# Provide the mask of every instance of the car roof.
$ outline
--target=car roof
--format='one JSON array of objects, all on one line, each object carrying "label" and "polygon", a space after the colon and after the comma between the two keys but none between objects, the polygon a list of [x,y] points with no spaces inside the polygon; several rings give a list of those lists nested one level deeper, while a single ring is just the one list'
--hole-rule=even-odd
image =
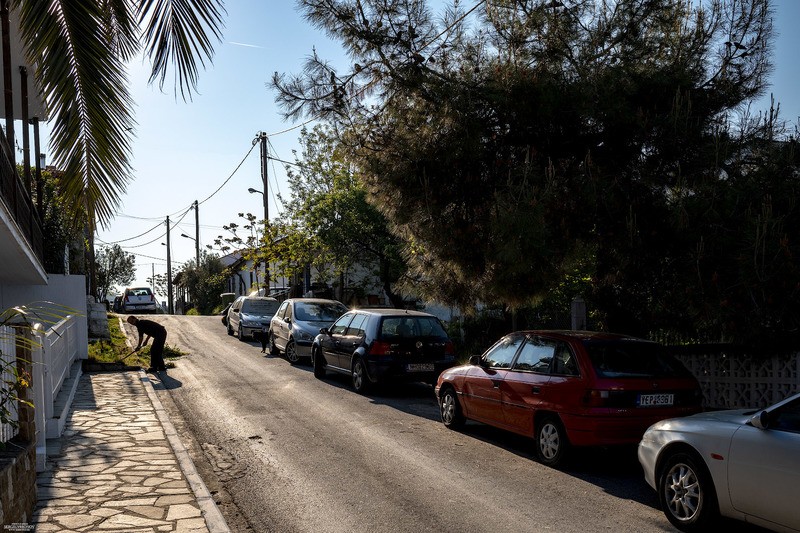
[{"label": "car roof", "polygon": [[277,299],[273,297],[257,296],[240,296],[239,298],[243,300],[254,300],[273,301],[278,301]]},{"label": "car roof", "polygon": [[335,303],[339,304],[344,305],[343,303],[337,300],[332,299],[316,298],[290,298],[284,301],[293,302],[316,303]]},{"label": "car roof", "polygon": [[392,308],[359,308],[351,310],[351,311],[375,315],[386,316],[407,316],[430,317],[435,317],[434,315],[420,311]]},{"label": "car roof", "polygon": [[580,341],[621,341],[654,342],[649,340],[628,335],[605,332],[577,330],[520,330],[511,334],[521,334],[544,335],[564,339],[572,339]]}]

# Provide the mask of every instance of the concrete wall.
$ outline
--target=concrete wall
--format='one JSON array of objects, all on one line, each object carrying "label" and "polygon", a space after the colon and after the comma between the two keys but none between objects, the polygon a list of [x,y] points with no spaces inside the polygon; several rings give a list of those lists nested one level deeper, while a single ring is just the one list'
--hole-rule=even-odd
[{"label": "concrete wall", "polygon": [[[77,340],[84,349],[80,357],[85,360],[88,356],[88,318],[86,288],[86,281],[84,275],[67,275],[49,274],[48,285],[20,285],[0,284],[0,311],[16,306],[37,307],[47,307],[57,314],[64,315],[70,314],[77,315],[78,321],[78,333],[81,337]],[[54,323],[58,322],[58,318],[51,317],[47,319]],[[57,306],[63,306],[70,309],[64,309]],[[55,324],[44,324],[48,327]]]}]

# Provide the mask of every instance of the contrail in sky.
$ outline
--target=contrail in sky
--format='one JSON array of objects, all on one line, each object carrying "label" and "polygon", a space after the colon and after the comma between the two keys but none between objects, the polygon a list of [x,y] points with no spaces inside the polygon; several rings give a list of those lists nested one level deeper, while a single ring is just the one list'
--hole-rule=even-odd
[{"label": "contrail in sky", "polygon": [[232,41],[228,41],[228,45],[229,44],[246,47],[255,48],[264,48],[261,46],[255,45],[237,42]]}]

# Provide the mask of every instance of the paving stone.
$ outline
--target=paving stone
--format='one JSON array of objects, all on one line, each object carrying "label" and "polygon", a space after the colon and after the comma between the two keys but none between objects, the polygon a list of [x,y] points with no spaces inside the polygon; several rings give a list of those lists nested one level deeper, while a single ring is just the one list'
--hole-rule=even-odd
[{"label": "paving stone", "polygon": [[48,462],[46,470],[37,477],[37,507],[31,520],[37,532],[103,532],[148,533],[165,532],[210,533],[195,495],[174,453],[138,372],[90,373],[81,376],[64,432],[58,442],[48,442]]}]

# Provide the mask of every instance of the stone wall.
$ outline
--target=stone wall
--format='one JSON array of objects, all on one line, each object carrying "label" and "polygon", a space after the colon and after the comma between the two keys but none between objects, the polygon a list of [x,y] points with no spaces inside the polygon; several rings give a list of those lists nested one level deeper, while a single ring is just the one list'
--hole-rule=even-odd
[{"label": "stone wall", "polygon": [[29,523],[36,505],[36,476],[35,443],[15,439],[5,444],[4,449],[0,450],[0,522],[3,526],[3,530],[14,524],[25,524]]}]

